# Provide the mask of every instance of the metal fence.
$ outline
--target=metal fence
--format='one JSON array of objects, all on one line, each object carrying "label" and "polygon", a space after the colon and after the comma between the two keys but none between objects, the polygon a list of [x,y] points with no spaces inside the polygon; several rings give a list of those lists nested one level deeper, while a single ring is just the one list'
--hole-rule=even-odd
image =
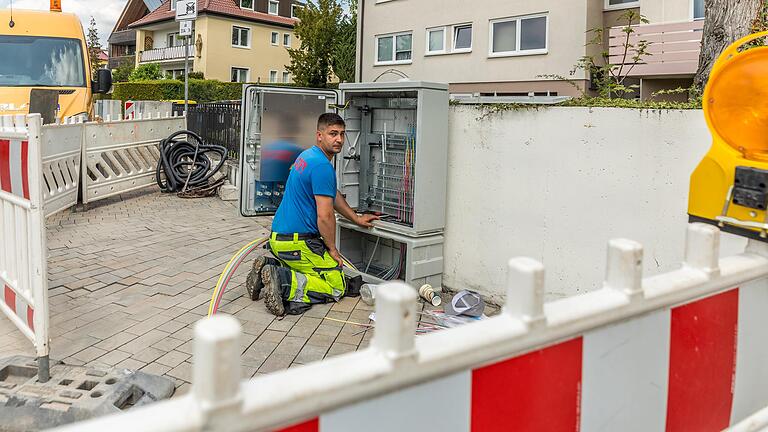
[{"label": "metal fence", "polygon": [[241,122],[241,110],[240,101],[228,101],[226,102],[219,102],[199,104],[190,106],[188,115],[187,128],[201,136],[206,143],[223,146],[228,149],[228,158],[235,160],[239,159],[240,134]]}]

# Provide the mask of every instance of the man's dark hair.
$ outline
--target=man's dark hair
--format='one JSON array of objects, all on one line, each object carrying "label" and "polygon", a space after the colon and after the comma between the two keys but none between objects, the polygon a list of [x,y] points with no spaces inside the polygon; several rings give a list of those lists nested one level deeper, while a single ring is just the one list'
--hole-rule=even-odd
[{"label": "man's dark hair", "polygon": [[320,115],[318,119],[317,126],[318,131],[322,130],[329,126],[339,125],[341,126],[345,126],[345,123],[342,117],[337,114],[333,113],[325,113]]}]

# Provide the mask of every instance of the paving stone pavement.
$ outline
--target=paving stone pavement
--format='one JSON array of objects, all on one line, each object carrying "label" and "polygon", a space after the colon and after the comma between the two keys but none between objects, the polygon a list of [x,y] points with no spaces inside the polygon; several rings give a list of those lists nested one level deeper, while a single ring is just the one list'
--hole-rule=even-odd
[{"label": "paving stone pavement", "polygon": [[[138,369],[174,378],[178,395],[188,391],[191,379],[192,329],[195,322],[206,315],[211,294],[220,273],[233,254],[245,244],[268,233],[271,217],[245,218],[240,215],[235,203],[222,201],[217,198],[183,199],[151,189],[121,195],[92,204],[85,210],[60,212],[47,220],[48,268],[51,326],[51,358],[74,364]],[[373,333],[362,327],[329,319],[369,323],[368,317],[373,308],[354,298],[344,298],[340,303],[315,306],[302,316],[287,316],[279,320],[267,312],[262,301],[253,302],[245,296],[244,284],[250,262],[238,270],[225,293],[219,311],[238,317],[243,329],[241,361],[244,376],[249,377],[316,361],[326,357],[354,351],[368,346]],[[5,317],[0,317],[0,357],[18,354],[35,355],[32,345]]]}]

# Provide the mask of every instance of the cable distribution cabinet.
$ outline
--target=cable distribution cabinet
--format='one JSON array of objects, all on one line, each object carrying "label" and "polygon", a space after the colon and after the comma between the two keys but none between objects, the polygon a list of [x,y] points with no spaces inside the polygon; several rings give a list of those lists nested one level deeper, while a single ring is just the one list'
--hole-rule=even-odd
[{"label": "cable distribution cabinet", "polygon": [[439,288],[442,281],[443,249],[446,207],[448,88],[445,84],[410,81],[395,82],[341,84],[341,108],[346,123],[347,139],[336,166],[339,188],[353,208],[360,212],[373,213],[382,216],[372,230],[362,229],[343,220],[338,221],[337,246],[369,281],[378,282],[385,280],[399,279],[416,286],[427,283]]},{"label": "cable distribution cabinet", "polygon": [[344,269],[351,273],[362,273],[365,280],[372,283],[398,279],[416,286],[427,283],[439,288],[442,282],[447,170],[448,88],[445,84],[411,81],[342,84],[339,91],[246,85],[243,91],[240,154],[240,211],[245,216],[273,214],[281,202],[286,180],[294,159],[303,150],[315,144],[315,125],[318,115],[327,112],[338,112],[346,121],[346,139],[342,152],[334,159],[339,189],[351,206],[359,212],[375,213],[382,216],[373,229],[364,229],[340,218],[337,225],[336,243],[340,250],[359,270]]}]

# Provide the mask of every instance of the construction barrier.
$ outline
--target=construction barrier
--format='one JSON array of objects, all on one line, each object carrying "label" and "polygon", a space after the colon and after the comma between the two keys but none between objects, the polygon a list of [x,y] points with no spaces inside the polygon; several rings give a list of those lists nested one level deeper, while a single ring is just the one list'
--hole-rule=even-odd
[{"label": "construction barrier", "polygon": [[80,160],[82,151],[83,129],[82,121],[78,123],[44,125],[41,130],[42,154],[42,179],[44,206],[44,212],[46,217],[76,205],[78,200],[78,190],[80,182]]},{"label": "construction barrier", "polygon": [[88,203],[156,184],[156,170],[159,158],[159,141],[167,137],[172,133],[185,128],[185,119],[181,117],[170,117],[160,118],[159,114],[152,118],[143,119],[140,115],[138,120],[123,120],[88,123],[84,124],[82,151],[83,168],[82,173],[82,203]]},{"label": "construction barrier", "polygon": [[[71,119],[64,123],[42,126],[40,115],[20,116],[0,115],[0,235],[0,309],[35,345],[40,364],[39,372],[41,381],[47,381],[49,344],[48,337],[47,249],[45,242],[45,217],[76,205],[80,192],[85,203],[154,184],[159,151],[157,147],[159,140],[185,127],[183,117],[173,117],[128,121],[82,123]],[[85,160],[88,169],[81,170],[81,160]]]},{"label": "construction barrier", "polygon": [[117,119],[122,118],[122,104],[120,100],[102,99],[104,100],[96,100],[94,103],[94,110],[93,108],[94,117],[97,118],[105,119],[109,117],[113,119]]},{"label": "construction barrier", "polygon": [[0,120],[0,283],[2,289],[2,299],[0,309],[35,346],[36,354],[40,360],[40,381],[46,381],[49,346],[48,334],[49,330],[46,261],[47,254],[41,180],[41,133],[42,121],[39,114],[25,116],[1,115]]},{"label": "construction barrier", "polygon": [[186,395],[129,412],[60,428],[66,431],[140,430],[144,431],[261,430],[298,431],[463,431],[560,430],[719,431],[744,420],[752,423],[739,430],[750,430],[756,419],[745,419],[768,405],[768,347],[765,341],[768,322],[768,244],[751,240],[744,253],[719,259],[719,231],[711,225],[689,224],[684,262],[680,270],[642,279],[642,246],[628,239],[609,242],[607,273],[603,289],[544,304],[544,266],[528,257],[509,260],[506,308],[496,317],[416,337],[416,290],[401,283],[388,283],[377,290],[375,337],[367,349],[245,381],[239,382],[240,326],[234,317],[219,315],[196,323],[192,390]]},{"label": "construction barrier", "polygon": [[171,116],[173,112],[173,102],[151,101],[125,101],[124,118],[128,120],[132,120],[144,118],[149,118],[158,116],[162,117]]}]

